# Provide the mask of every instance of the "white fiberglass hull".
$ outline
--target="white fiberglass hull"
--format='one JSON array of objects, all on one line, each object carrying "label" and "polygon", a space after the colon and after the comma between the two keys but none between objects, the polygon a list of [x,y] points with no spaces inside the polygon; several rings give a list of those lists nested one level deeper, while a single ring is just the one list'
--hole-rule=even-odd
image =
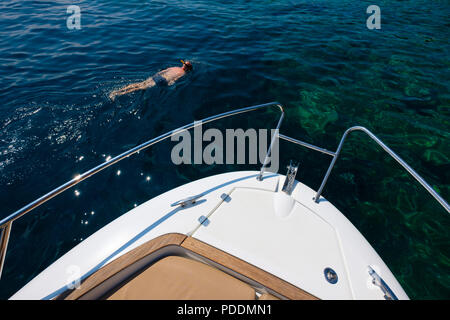
[{"label": "white fiberglass hull", "polygon": [[[263,181],[256,180],[258,171],[243,171],[217,175],[194,181],[169,191],[142,204],[113,221],[83,241],[51,265],[10,298],[13,299],[52,299],[67,289],[67,284],[73,281],[73,270],[77,270],[80,279],[84,279],[118,257],[154,238],[169,233],[181,233],[195,238],[224,251],[276,276],[321,299],[385,299],[382,290],[373,284],[368,267],[373,268],[400,300],[409,298],[384,262],[357,229],[330,203],[324,198],[318,203],[313,201],[315,192],[304,184],[297,182],[290,197],[281,191],[285,176],[266,172]],[[180,199],[202,194],[194,206],[171,206]],[[323,274],[326,268],[332,268],[337,274],[337,283],[329,283]]]}]

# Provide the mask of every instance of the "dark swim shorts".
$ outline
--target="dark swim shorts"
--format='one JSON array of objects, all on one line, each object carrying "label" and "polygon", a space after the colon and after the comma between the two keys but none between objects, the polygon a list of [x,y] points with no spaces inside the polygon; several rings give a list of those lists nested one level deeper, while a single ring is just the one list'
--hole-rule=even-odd
[{"label": "dark swim shorts", "polygon": [[168,86],[168,83],[166,79],[159,74],[156,75],[152,77],[152,78],[157,86],[162,87]]}]

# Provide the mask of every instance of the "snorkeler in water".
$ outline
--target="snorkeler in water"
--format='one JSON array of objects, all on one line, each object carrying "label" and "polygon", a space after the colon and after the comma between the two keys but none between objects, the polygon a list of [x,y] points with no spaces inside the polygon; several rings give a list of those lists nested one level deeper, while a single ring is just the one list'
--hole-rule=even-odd
[{"label": "snorkeler in water", "polygon": [[193,69],[191,62],[181,60],[182,64],[182,67],[171,67],[161,71],[144,81],[137,83],[131,84],[123,88],[111,92],[109,96],[111,100],[114,100],[116,96],[122,95],[139,90],[144,90],[156,86],[170,86],[174,84],[177,80]]}]

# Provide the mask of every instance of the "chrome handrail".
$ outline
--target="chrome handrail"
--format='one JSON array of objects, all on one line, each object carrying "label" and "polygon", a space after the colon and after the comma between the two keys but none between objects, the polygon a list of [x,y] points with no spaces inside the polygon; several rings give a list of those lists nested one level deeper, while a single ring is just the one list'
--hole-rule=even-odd
[{"label": "chrome handrail", "polygon": [[289,142],[332,156],[332,160],[317,192],[313,199],[317,203],[319,203],[320,197],[327,182],[333,168],[341,152],[343,145],[348,134],[354,131],[361,131],[365,133],[380,146],[386,152],[393,158],[423,186],[448,213],[450,213],[450,206],[423,178],[402,159],[367,128],[360,126],[353,126],[345,131],[341,139],[336,152],[333,152],[323,148],[286,136],[282,134],[278,134],[278,137]]},{"label": "chrome handrail", "polygon": [[270,144],[263,163],[258,176],[257,175],[257,180],[261,181],[263,180],[263,176],[265,169],[266,166],[268,162],[268,160],[271,155],[272,150],[273,146],[276,142],[276,140],[279,134],[279,129],[284,118],[284,113],[282,113],[280,117],[276,128],[274,133]]},{"label": "chrome handrail", "polygon": [[12,223],[13,222],[10,222],[0,229],[1,230],[0,243],[0,278],[1,276],[6,256],[7,249]]},{"label": "chrome handrail", "polygon": [[361,131],[365,133],[380,146],[386,152],[393,158],[408,172],[412,175],[412,177],[420,183],[439,203],[449,214],[450,212],[450,207],[446,201],[413,169],[402,159],[367,128],[360,126],[355,126],[346,130],[342,137],[328,169],[316,195],[314,198],[315,202],[319,202],[320,197],[323,190],[331,172],[339,156],[346,138],[348,134],[354,131]]},{"label": "chrome handrail", "polygon": [[335,156],[335,153],[326,149],[322,148],[316,146],[299,140],[286,136],[282,134],[278,134],[279,138],[283,139],[289,142],[300,145],[305,147],[331,156]]},{"label": "chrome handrail", "polygon": [[[0,228],[1,232],[0,243],[0,277],[3,268],[12,222],[66,190],[74,186],[93,175],[122,160],[170,137],[198,126],[207,123],[224,118],[264,108],[273,107],[278,107],[281,112],[280,120],[278,122],[277,131],[284,116],[283,106],[277,102],[269,102],[271,103],[262,104],[238,109],[212,116],[199,121],[195,121],[191,123],[161,135],[145,142],[89,170],[58,187],[18,210],[0,221]],[[273,139],[268,149],[269,154],[273,143],[275,139]],[[263,172],[266,160],[261,171]]]},{"label": "chrome handrail", "polygon": [[208,117],[202,120],[193,122],[189,124],[161,135],[137,146],[91,169],[67,182],[18,210],[4,219],[0,220],[0,278],[2,273],[12,222],[39,206],[61,193],[93,175],[122,160],[172,136],[196,127],[200,125],[231,116],[264,108],[276,106],[280,109],[281,113],[278,123],[265,157],[264,161],[257,179],[262,180],[266,165],[271,154],[272,148],[278,137],[292,143],[329,155],[333,158],[321,184],[313,200],[318,203],[327,181],[342,149],[345,140],[349,133],[355,131],[361,131],[365,133],[379,145],[417,180],[441,205],[445,209],[450,213],[450,208],[447,202],[415,171],[403,160],[377,137],[365,127],[355,126],[350,128],[345,131],[335,152],[280,134],[279,129],[284,117],[284,113],[283,106],[277,102],[269,102],[271,103],[262,104],[234,110],[217,115]]}]

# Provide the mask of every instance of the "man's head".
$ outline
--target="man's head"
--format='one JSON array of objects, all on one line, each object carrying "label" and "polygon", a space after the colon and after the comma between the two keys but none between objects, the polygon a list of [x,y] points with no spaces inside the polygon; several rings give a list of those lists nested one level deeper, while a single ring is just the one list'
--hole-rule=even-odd
[{"label": "man's head", "polygon": [[185,72],[191,71],[193,68],[192,63],[188,61],[185,61],[181,60],[182,64],[183,62],[183,67],[182,67]]}]

